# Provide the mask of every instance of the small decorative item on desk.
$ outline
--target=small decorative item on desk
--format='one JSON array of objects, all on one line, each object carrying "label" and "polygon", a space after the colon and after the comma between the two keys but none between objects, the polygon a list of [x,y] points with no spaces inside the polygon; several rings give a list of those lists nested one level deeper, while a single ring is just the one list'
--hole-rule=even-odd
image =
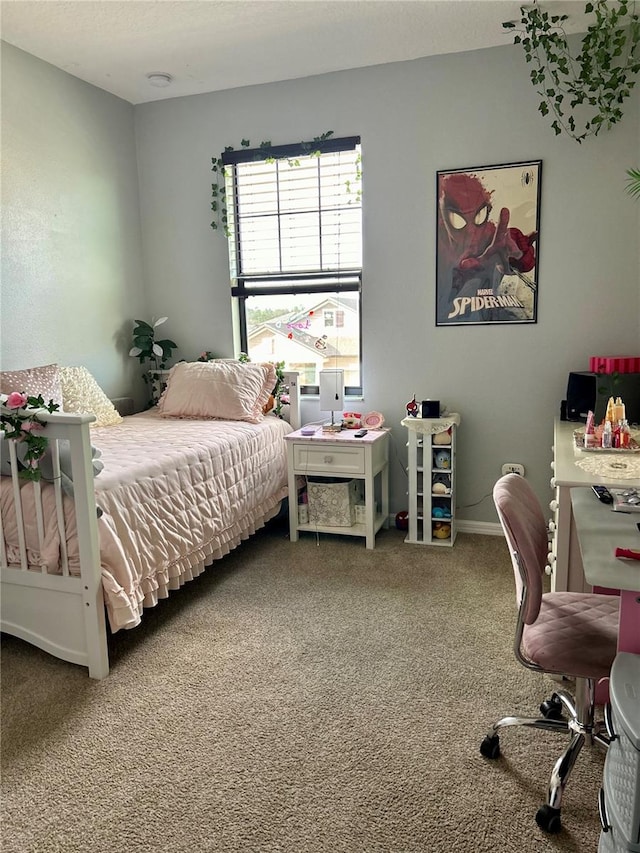
[{"label": "small decorative item on desk", "polygon": [[359,429],[361,426],[361,413],[353,412],[343,412],[343,427],[347,429]]},{"label": "small decorative item on desk", "polygon": [[361,427],[371,430],[380,430],[384,424],[385,420],[382,414],[376,411],[372,411],[364,415],[361,419]]},{"label": "small decorative item on desk", "polygon": [[620,397],[616,398],[610,397],[608,403],[604,421],[596,426],[593,411],[588,412],[584,430],[575,430],[574,435],[575,445],[578,450],[616,452],[636,452],[640,450],[638,443],[632,435],[626,416],[625,405]]},{"label": "small decorative item on desk", "polygon": [[406,409],[408,416],[413,417],[417,417],[419,410],[419,406],[416,401],[416,397],[414,393],[412,400],[406,404]]}]

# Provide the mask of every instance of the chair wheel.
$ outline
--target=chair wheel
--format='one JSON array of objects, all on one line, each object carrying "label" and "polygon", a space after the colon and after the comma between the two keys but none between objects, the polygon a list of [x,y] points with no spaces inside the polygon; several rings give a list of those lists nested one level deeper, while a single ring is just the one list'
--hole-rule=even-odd
[{"label": "chair wheel", "polygon": [[561,702],[554,693],[550,698],[541,703],[540,708],[541,713],[545,719],[555,720],[559,720],[563,719],[563,707]]},{"label": "chair wheel", "polygon": [[545,804],[539,808],[535,818],[537,825],[546,832],[552,834],[558,833],[562,827],[561,823],[560,810]]},{"label": "chair wheel", "polygon": [[490,759],[497,759],[500,754],[499,735],[495,735],[491,737],[486,735],[480,746],[480,751],[483,756]]}]

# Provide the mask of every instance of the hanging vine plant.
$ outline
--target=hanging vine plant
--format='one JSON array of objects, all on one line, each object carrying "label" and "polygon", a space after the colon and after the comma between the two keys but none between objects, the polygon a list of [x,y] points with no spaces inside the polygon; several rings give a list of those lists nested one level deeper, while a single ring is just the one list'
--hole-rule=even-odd
[{"label": "hanging vine plant", "polygon": [[529,77],[541,98],[538,109],[543,116],[550,115],[553,119],[551,125],[557,135],[563,131],[580,144],[588,136],[597,136],[603,127],[608,130],[623,118],[622,105],[637,82],[633,78],[640,70],[640,16],[635,13],[635,3],[627,0],[611,3],[606,0],[586,3],[585,15],[595,15],[582,40],[580,53],[572,57],[563,25],[569,15],[550,15],[538,5],[521,7],[521,21],[503,22],[503,28],[515,31],[514,44],[522,44],[527,63],[533,64]]},{"label": "hanging vine plant", "polygon": [[[212,170],[215,174],[215,182],[211,184],[212,196],[211,209],[214,213],[214,218],[210,225],[213,230],[221,229],[229,237],[226,185],[227,172],[223,160],[223,155],[236,149],[232,146],[226,146],[222,155],[212,158]],[[271,141],[262,141],[256,150],[255,161],[264,160],[268,163],[272,163],[278,160],[286,160],[290,166],[300,166],[300,159],[278,155]],[[319,157],[321,152],[318,148],[318,143],[325,141],[333,135],[333,131],[328,131],[308,142],[301,142],[300,146],[306,156]],[[358,153],[356,164],[356,174],[355,179],[358,184],[355,188],[351,186],[351,182],[347,180],[347,191],[354,193],[359,202],[361,195],[361,159]],[[251,144],[249,139],[242,139],[240,144],[242,148],[250,148]]]}]

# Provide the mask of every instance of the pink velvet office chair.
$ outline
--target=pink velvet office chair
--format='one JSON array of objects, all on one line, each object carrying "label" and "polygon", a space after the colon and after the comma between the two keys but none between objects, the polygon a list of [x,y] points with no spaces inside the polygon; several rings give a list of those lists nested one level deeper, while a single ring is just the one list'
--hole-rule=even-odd
[{"label": "pink velvet office chair", "polygon": [[516,657],[525,667],[541,672],[562,675],[575,680],[575,697],[561,688],[540,705],[541,718],[504,717],[491,726],[479,749],[484,757],[495,759],[500,755],[499,729],[514,726],[523,726],[570,734],[570,742],[558,759],[551,773],[548,800],[536,813],[536,822],[545,831],[552,833],[561,830],[561,804],[565,786],[585,740],[607,747],[608,739],[595,719],[595,688],[598,681],[608,675],[616,653],[619,602],[615,596],[567,592],[543,592],[543,574],[548,552],[547,529],[539,502],[529,483],[518,474],[507,474],[494,485],[493,498],[508,545],[515,575],[518,615],[514,648]]}]

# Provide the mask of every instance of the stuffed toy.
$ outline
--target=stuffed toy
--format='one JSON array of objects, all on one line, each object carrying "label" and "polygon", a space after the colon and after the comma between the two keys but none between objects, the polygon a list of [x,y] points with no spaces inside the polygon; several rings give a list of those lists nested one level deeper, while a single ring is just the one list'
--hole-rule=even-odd
[{"label": "stuffed toy", "polygon": [[433,445],[451,445],[451,428],[442,432],[436,433],[433,437]]},{"label": "stuffed toy", "polygon": [[451,468],[451,452],[448,450],[439,450],[434,453],[434,467],[438,469],[445,469],[447,470]]},{"label": "stuffed toy", "polygon": [[450,538],[451,532],[451,525],[446,522],[436,521],[433,522],[432,531],[434,537],[440,539],[445,539]]},{"label": "stuffed toy", "polygon": [[439,473],[439,472],[432,475],[432,493],[435,494],[447,495],[451,494],[450,477],[449,473]]},{"label": "stuffed toy", "polygon": [[449,508],[441,506],[436,506],[432,508],[432,517],[440,519],[441,518],[451,518],[451,512]]}]

